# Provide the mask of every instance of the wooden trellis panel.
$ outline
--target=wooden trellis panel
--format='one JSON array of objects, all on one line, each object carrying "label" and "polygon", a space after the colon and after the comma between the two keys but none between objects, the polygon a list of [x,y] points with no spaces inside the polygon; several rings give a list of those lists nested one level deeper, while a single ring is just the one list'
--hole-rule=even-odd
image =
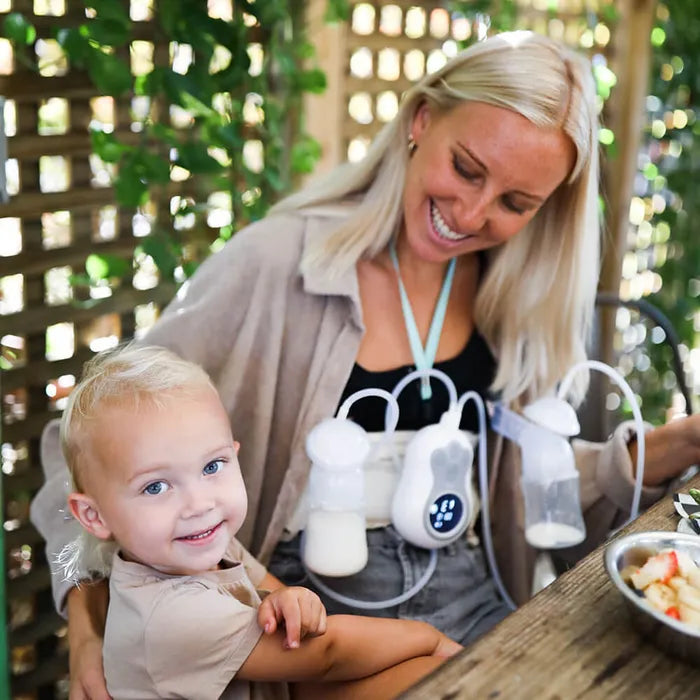
[{"label": "wooden trellis panel", "polygon": [[[153,260],[137,249],[141,240],[158,226],[172,229],[171,199],[187,194],[195,179],[171,183],[158,202],[151,202],[139,212],[116,207],[107,167],[92,155],[88,127],[95,125],[129,143],[137,141],[139,101],[128,96],[118,99],[98,95],[87,76],[69,67],[51,35],[53,25],[75,26],[86,20],[83,0],[0,0],[0,23],[8,11],[22,12],[37,29],[38,38],[32,49],[40,60],[40,75],[23,67],[7,41],[0,38],[0,96],[5,97],[1,123],[7,138],[7,201],[0,200],[0,340],[1,436],[4,542],[7,593],[6,609],[10,651],[11,695],[16,699],[67,697],[67,647],[64,621],[54,612],[50,591],[50,574],[42,540],[29,521],[29,503],[44,480],[39,459],[39,439],[46,421],[59,415],[84,361],[97,351],[145,331],[175,292],[174,284],[161,282]],[[172,46],[154,41],[150,0],[122,0],[129,9],[138,41],[129,48],[133,71],[142,51],[158,66],[173,60]],[[72,275],[84,273],[86,259],[93,254],[120,257],[131,271],[126,278],[74,285]],[[231,16],[232,0],[210,0],[208,6],[220,16]]]},{"label": "wooden trellis panel", "polygon": [[[12,696],[16,698],[61,697],[67,695],[65,627],[54,610],[50,594],[50,576],[42,540],[28,520],[29,501],[43,481],[38,455],[40,433],[47,420],[58,414],[83,362],[97,349],[109,346],[147,325],[158,306],[171,298],[172,288],[158,284],[156,272],[140,259],[133,276],[116,284],[72,289],[70,275],[82,272],[87,256],[96,252],[121,257],[131,265],[139,238],[151,224],[144,217],[117,209],[104,166],[90,157],[89,125],[96,122],[111,125],[116,133],[133,140],[130,98],[115,100],[97,95],[86,76],[68,68],[51,36],[50,28],[58,14],[62,23],[85,21],[83,2],[16,2],[2,9],[22,11],[39,30],[35,48],[42,61],[40,76],[28,71],[12,56],[5,41],[0,52],[0,92],[5,98],[4,120],[8,141],[7,186],[11,199],[0,207],[0,347],[2,354],[2,455],[7,601]],[[149,35],[148,21],[143,22],[144,39]]]}]

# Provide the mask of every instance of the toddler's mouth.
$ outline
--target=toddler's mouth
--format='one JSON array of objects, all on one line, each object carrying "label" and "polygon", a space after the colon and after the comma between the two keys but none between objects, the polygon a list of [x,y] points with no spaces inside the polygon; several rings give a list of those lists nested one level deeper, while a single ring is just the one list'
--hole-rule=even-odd
[{"label": "toddler's mouth", "polygon": [[196,541],[203,540],[207,538],[214,533],[219,529],[222,523],[218,523],[218,524],[212,527],[207,529],[191,535],[183,536],[175,538],[182,541]]}]

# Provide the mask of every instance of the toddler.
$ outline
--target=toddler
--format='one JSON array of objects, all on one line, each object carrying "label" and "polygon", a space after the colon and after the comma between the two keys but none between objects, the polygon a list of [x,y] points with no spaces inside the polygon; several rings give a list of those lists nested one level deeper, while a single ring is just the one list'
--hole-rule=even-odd
[{"label": "toddler", "polygon": [[227,413],[205,371],[164,349],[133,344],[95,356],[85,367],[83,378],[71,394],[61,422],[61,443],[75,486],[68,499],[71,512],[89,534],[112,545],[109,604],[104,637],[103,657],[107,688],[114,699],[182,698],[197,699],[299,696],[305,698],[393,697],[461,648],[431,626],[421,622],[353,616],[328,616],[316,594],[302,587],[285,587],[234,539],[246,516],[247,500]]}]

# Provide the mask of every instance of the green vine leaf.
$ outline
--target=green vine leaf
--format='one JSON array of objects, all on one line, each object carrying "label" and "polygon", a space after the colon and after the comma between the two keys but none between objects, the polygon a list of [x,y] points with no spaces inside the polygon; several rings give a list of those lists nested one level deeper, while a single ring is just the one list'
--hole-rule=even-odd
[{"label": "green vine leaf", "polygon": [[304,174],[308,174],[312,172],[315,165],[321,155],[321,146],[318,141],[307,136],[301,139],[293,146],[291,154],[291,167],[295,173]]},{"label": "green vine leaf", "polygon": [[325,73],[319,69],[312,69],[295,73],[294,86],[297,91],[306,91],[318,94],[323,92],[327,86]]},{"label": "green vine leaf", "polygon": [[90,23],[89,30],[91,39],[101,45],[108,45],[114,47],[118,47],[126,45],[129,41],[131,32],[129,26],[122,23],[111,20],[96,19]]},{"label": "green vine leaf", "polygon": [[113,134],[98,130],[90,130],[92,147],[93,151],[106,163],[115,163],[119,162],[123,155],[133,149],[119,142]]},{"label": "green vine leaf", "polygon": [[85,68],[93,49],[89,41],[89,36],[87,28],[83,25],[76,28],[62,28],[57,30],[55,35],[57,41],[72,64],[80,68]]},{"label": "green vine leaf", "polygon": [[178,251],[174,249],[173,243],[166,235],[156,232],[144,238],[142,243],[138,248],[151,257],[158,268],[162,276],[168,280],[174,280],[176,270],[179,264]]},{"label": "green vine leaf", "polygon": [[181,145],[178,149],[178,156],[175,163],[194,174],[216,174],[221,172],[225,169],[220,163],[209,154],[205,144],[196,142],[189,142]]},{"label": "green vine leaf", "polygon": [[95,84],[102,93],[112,96],[119,96],[131,89],[133,81],[130,69],[122,60],[111,54],[105,53],[99,49],[94,49],[86,66],[88,73]]},{"label": "green vine leaf", "polygon": [[348,20],[350,15],[350,3],[346,0],[327,0],[326,10],[324,16],[325,21],[329,23],[336,23]]},{"label": "green vine leaf", "polygon": [[126,26],[130,26],[130,19],[128,11],[122,0],[85,0],[86,7],[94,9],[96,14],[99,19],[109,20]]},{"label": "green vine leaf", "polygon": [[89,277],[92,282],[114,278],[123,278],[130,273],[132,266],[131,262],[117,256],[105,254],[90,254],[85,261],[85,269]]},{"label": "green vine leaf", "polygon": [[7,15],[3,22],[3,35],[8,39],[21,45],[31,45],[36,39],[36,28],[20,13],[14,12]]}]

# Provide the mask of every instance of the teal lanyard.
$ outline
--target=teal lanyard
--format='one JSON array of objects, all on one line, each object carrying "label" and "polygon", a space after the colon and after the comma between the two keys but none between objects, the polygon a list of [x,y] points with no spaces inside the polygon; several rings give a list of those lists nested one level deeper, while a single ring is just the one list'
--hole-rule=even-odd
[{"label": "teal lanyard", "polygon": [[[409,300],[400,275],[399,264],[393,241],[390,248],[391,259],[397,274],[403,314],[409,341],[416,368],[420,370],[427,370],[433,367],[441,333],[455,270],[456,258],[450,259],[431,323],[425,348],[423,347]],[[432,395],[429,377],[425,376],[421,380],[421,395],[423,400],[429,400]]]}]

